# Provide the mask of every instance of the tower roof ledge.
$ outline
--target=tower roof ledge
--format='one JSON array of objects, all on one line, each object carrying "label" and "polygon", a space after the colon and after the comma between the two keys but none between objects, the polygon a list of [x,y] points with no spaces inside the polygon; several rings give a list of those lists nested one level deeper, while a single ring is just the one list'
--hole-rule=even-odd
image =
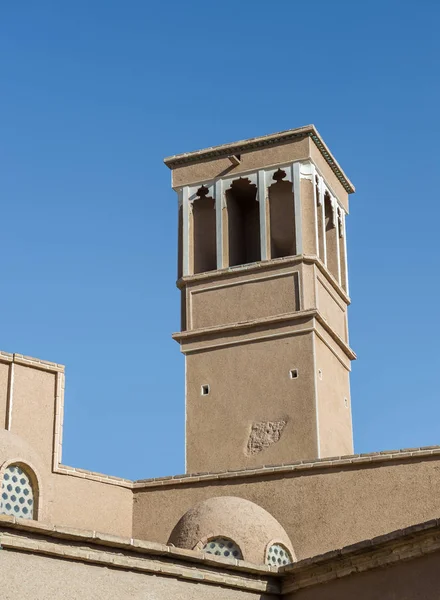
[{"label": "tower roof ledge", "polygon": [[307,137],[311,138],[330,167],[348,194],[355,192],[355,187],[345,174],[340,166],[323,140],[315,126],[312,124],[301,127],[230,143],[215,146],[190,152],[169,156],[164,159],[164,163],[171,169],[184,165],[192,164],[214,159],[240,155],[242,153],[257,149],[265,148],[278,145]]}]

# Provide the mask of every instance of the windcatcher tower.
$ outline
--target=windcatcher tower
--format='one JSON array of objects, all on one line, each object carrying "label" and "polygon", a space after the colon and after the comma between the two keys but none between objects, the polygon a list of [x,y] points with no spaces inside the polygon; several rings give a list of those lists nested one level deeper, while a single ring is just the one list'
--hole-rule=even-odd
[{"label": "windcatcher tower", "polygon": [[349,194],[355,190],[314,127],[306,127],[166,158],[165,162],[172,171],[172,184],[179,197],[179,237],[178,286],[181,290],[182,328],[173,337],[179,342],[186,361],[186,463],[188,472],[212,471],[292,462],[297,460],[348,454],[353,452],[349,380],[350,362],[355,356],[348,343],[347,308],[349,303],[345,227]]}]

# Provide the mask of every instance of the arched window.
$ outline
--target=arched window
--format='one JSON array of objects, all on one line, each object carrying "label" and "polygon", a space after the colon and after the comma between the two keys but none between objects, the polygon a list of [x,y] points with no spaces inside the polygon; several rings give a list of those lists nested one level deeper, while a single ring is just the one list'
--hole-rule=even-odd
[{"label": "arched window", "polygon": [[238,545],[232,540],[227,538],[221,537],[217,537],[211,539],[203,546],[202,551],[208,554],[230,558],[243,559],[242,553]]},{"label": "arched window", "polygon": [[273,566],[283,566],[292,563],[292,557],[289,551],[281,544],[275,543],[270,546],[267,551],[266,560],[266,564]]},{"label": "arched window", "polygon": [[225,192],[227,216],[227,226],[229,266],[236,266],[261,261],[259,204],[257,201],[257,186],[251,182],[249,178],[240,178],[233,181],[230,188]]},{"label": "arched window", "polygon": [[0,514],[10,515],[26,519],[34,519],[34,509],[35,501],[33,488],[29,474],[20,465],[14,464],[8,466],[5,471],[3,477],[1,490],[0,509]]}]

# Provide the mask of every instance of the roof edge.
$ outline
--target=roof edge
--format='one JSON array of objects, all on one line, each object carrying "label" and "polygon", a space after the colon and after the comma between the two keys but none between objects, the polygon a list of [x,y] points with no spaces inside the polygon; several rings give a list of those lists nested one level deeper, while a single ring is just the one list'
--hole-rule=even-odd
[{"label": "roof edge", "polygon": [[427,447],[408,448],[397,450],[388,450],[377,452],[311,459],[307,460],[299,460],[291,463],[266,465],[259,467],[250,467],[212,472],[190,473],[178,475],[136,480],[132,484],[135,490],[144,488],[183,485],[221,480],[243,478],[266,475],[268,476],[308,471],[312,470],[350,468],[364,468],[370,466],[376,466],[382,463],[417,460],[430,460],[440,458],[440,446],[425,446]]},{"label": "roof edge", "polygon": [[257,137],[247,139],[225,144],[210,147],[190,152],[169,156],[164,159],[164,162],[170,169],[187,164],[187,165],[212,159],[226,157],[232,154],[238,154],[255,149],[271,146],[297,139],[307,137],[311,138],[334,173],[348,194],[355,192],[355,187],[343,171],[314,125],[311,124],[306,126]]},{"label": "roof edge", "polygon": [[279,568],[278,574],[285,578],[282,593],[285,594],[315,585],[329,582],[336,579],[391,565],[396,563],[418,558],[427,554],[440,551],[440,519],[432,519],[365,540],[322,554],[313,556]]}]

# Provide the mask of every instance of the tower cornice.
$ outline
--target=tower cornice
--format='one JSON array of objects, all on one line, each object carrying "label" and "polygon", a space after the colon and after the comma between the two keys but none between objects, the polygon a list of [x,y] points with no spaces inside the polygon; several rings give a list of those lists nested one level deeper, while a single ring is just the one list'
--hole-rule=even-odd
[{"label": "tower cornice", "polygon": [[315,264],[319,270],[344,302],[348,305],[352,304],[349,296],[338,283],[334,277],[325,266],[321,259],[316,256],[303,254],[290,257],[286,257],[237,266],[184,276],[177,280],[176,285],[179,289],[183,289],[189,284],[214,280],[217,281],[230,278],[236,275],[258,272],[262,270],[271,270],[286,266],[295,265],[300,263],[311,264]]},{"label": "tower cornice", "polygon": [[185,153],[169,156],[164,159],[164,163],[171,169],[184,165],[188,165],[198,163],[209,160],[228,157],[236,157],[243,153],[258,149],[266,148],[290,142],[308,137],[312,139],[323,157],[347,193],[350,194],[355,192],[355,187],[346,175],[325,143],[314,125],[313,124],[302,127],[283,131],[267,135],[256,137]]}]

